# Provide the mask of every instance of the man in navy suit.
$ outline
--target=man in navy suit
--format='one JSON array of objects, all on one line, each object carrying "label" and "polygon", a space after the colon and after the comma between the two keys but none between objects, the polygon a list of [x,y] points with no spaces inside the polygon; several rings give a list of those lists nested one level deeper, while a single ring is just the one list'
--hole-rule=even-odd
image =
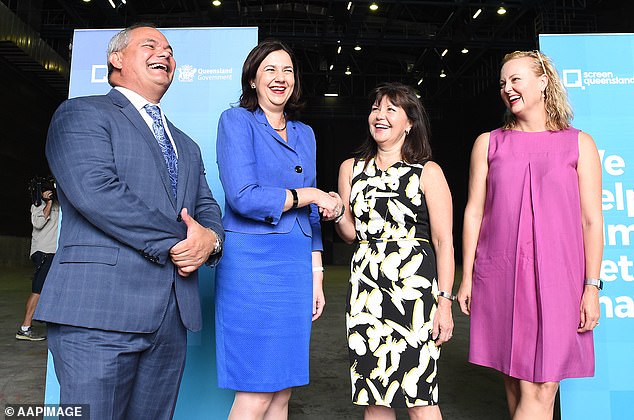
[{"label": "man in navy suit", "polygon": [[91,419],[168,419],[172,417],[184,366],[187,330],[200,330],[202,322],[196,270],[204,263],[215,264],[219,258],[224,233],[221,222],[221,212],[207,184],[200,150],[194,141],[167,120],[160,109],[160,101],[173,79],[175,67],[172,49],[164,35],[152,26],[136,24],[115,35],[108,46],[109,83],[114,87],[107,95],[70,99],[61,105],[52,119],[46,145],[46,155],[57,182],[59,199],[63,213],[58,248],[34,318],[48,322],[49,345],[61,389],[61,404],[90,404]]}]

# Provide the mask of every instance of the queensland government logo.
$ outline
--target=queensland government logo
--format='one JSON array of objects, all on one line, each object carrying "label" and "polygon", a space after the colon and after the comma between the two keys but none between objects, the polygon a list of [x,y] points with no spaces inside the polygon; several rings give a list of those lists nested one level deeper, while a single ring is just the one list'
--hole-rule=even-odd
[{"label": "queensland government logo", "polygon": [[583,90],[590,86],[599,85],[627,85],[634,84],[634,77],[624,77],[611,71],[583,71],[580,69],[565,69],[563,72],[563,83],[566,88],[580,88]]},{"label": "queensland government logo", "polygon": [[195,67],[189,64],[185,64],[177,67],[177,74],[178,72],[177,80],[180,82],[190,83],[196,81],[213,81],[232,80],[233,67],[201,68]]},{"label": "queensland government logo", "polygon": [[177,68],[178,74],[178,81],[181,82],[193,82],[197,69],[191,65],[187,64],[188,65],[183,65]]}]

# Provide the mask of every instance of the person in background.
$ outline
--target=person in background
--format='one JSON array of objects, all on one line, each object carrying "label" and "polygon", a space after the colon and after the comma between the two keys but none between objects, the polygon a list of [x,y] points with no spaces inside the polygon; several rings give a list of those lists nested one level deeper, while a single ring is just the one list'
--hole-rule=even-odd
[{"label": "person in background", "polygon": [[187,345],[187,330],[198,331],[202,325],[197,269],[203,264],[214,264],[220,259],[223,236],[220,210],[207,184],[200,147],[166,118],[160,103],[172,81],[176,67],[172,48],[165,36],[150,24],[136,24],[117,33],[108,44],[108,81],[113,88],[107,94],[69,99],[59,106],[50,124],[45,154],[57,182],[59,199],[63,213],[58,248],[34,317],[48,323],[48,342],[60,387],[60,404],[88,404],[93,419],[172,419],[184,368]]},{"label": "person in background", "polygon": [[599,325],[599,294],[602,284],[599,278],[603,249],[601,195],[601,169],[598,151],[591,136],[571,126],[572,112],[565,91],[551,60],[537,51],[516,51],[505,56],[500,74],[500,95],[507,109],[503,127],[481,135],[476,139],[471,156],[468,202],[464,214],[463,249],[463,279],[457,295],[462,312],[471,316],[469,359],[472,363],[496,369],[503,374],[510,415],[513,420],[551,419],[558,385],[562,379],[594,376],[593,330]]},{"label": "person in background", "polygon": [[27,299],[25,307],[25,315],[21,326],[16,333],[16,340],[39,341],[46,339],[45,335],[38,334],[32,328],[32,320],[48,272],[57,247],[57,240],[59,216],[59,206],[55,192],[54,178],[48,179],[34,178],[31,182],[32,204],[30,210],[31,214],[32,234],[30,256],[35,268],[32,283],[31,293]]},{"label": "person in background", "polygon": [[343,161],[339,173],[339,193],[348,207],[342,217],[335,220],[337,232],[346,243],[358,242],[351,264],[346,315],[353,403],[365,407],[365,419],[396,419],[394,408],[407,408],[412,419],[442,419],[439,407],[438,368],[441,346],[452,338],[453,325],[451,306],[453,300],[454,260],[452,229],[452,202],[450,190],[440,166],[432,161],[427,115],[413,89],[400,83],[386,83],[375,88],[371,94],[371,110],[368,118],[369,134],[356,157]]},{"label": "person in background", "polygon": [[216,272],[216,338],[218,383],[220,387],[237,390],[229,418],[233,420],[268,419],[285,419],[288,415],[288,404],[292,388],[309,383],[309,349],[311,322],[319,318],[324,308],[322,250],[320,214],[326,221],[338,216],[342,206],[339,196],[316,189],[316,140],[311,128],[297,120],[301,93],[299,74],[293,52],[280,41],[268,40],[262,42],[248,54],[242,70],[242,93],[239,106],[224,111],[219,120],[217,143],[218,168],[226,199],[223,221],[226,231],[223,259]]}]

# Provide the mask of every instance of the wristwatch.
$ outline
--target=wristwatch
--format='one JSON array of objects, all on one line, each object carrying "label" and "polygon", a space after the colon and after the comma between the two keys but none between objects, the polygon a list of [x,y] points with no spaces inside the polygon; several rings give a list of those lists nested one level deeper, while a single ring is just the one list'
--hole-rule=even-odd
[{"label": "wristwatch", "polygon": [[217,233],[212,230],[212,232],[214,232],[216,238],[213,250],[212,251],[211,255],[214,255],[220,253],[222,249],[222,243]]},{"label": "wristwatch", "polygon": [[589,278],[585,279],[584,285],[590,285],[594,286],[598,288],[598,290],[602,290],[603,288],[603,284],[602,280],[594,278]]}]

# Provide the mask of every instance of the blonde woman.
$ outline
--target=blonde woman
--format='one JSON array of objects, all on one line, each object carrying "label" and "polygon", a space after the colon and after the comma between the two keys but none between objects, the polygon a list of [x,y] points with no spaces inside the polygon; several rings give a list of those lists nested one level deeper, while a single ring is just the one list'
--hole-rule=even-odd
[{"label": "blonde woman", "polygon": [[536,51],[518,51],[504,56],[500,77],[500,93],[507,110],[504,127],[477,137],[472,151],[468,201],[464,218],[463,245],[463,278],[458,295],[461,311],[471,316],[470,362],[499,370],[503,375],[511,419],[551,419],[559,381],[566,378],[594,376],[593,330],[599,323],[599,277],[602,254],[601,171],[598,152],[592,137],[571,126],[572,112],[555,68],[547,57]]}]

